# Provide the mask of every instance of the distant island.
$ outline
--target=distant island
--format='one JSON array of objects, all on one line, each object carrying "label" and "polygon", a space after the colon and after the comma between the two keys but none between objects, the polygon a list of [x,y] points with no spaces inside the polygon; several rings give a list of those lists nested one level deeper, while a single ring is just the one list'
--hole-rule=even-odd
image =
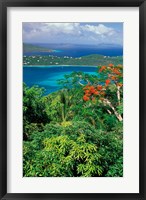
[{"label": "distant island", "polygon": [[23,64],[24,66],[41,65],[72,65],[70,66],[76,65],[93,66],[108,65],[109,63],[113,63],[114,65],[123,64],[123,56],[117,56],[113,57],[100,55],[96,54],[92,54],[94,55],[91,55],[79,57],[73,58],[75,57],[64,56],[62,57],[50,55],[46,56],[37,55],[29,56],[23,56]]},{"label": "distant island", "polygon": [[54,52],[54,50],[39,46],[31,44],[23,43],[23,53],[34,52]]}]

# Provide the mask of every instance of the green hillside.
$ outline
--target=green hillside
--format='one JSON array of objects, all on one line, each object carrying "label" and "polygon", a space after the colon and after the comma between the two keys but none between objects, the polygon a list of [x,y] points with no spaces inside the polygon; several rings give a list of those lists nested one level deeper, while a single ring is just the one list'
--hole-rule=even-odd
[{"label": "green hillside", "polygon": [[123,64],[123,56],[119,56],[113,57],[106,56],[95,54],[92,55],[84,56],[76,58],[66,56],[62,57],[55,56],[51,55],[45,56],[24,56],[23,59],[23,65],[84,65],[91,66],[104,65],[108,65],[109,63],[113,63],[114,65]]},{"label": "green hillside", "polygon": [[42,47],[35,45],[23,43],[23,53],[30,52],[39,52],[37,51],[42,52],[52,52],[52,50],[44,47]]}]

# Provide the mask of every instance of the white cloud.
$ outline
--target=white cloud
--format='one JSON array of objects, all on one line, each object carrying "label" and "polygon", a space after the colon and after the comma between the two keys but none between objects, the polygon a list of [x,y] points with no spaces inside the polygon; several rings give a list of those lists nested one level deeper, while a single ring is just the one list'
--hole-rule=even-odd
[{"label": "white cloud", "polygon": [[106,34],[112,31],[114,31],[114,29],[106,27],[106,26],[102,24],[96,25],[98,26],[92,25],[88,25],[88,24],[82,27],[82,28],[84,31],[88,31],[99,35]]},{"label": "white cloud", "polygon": [[58,34],[62,33],[67,34],[80,35],[82,32],[82,34],[86,34],[86,32],[89,32],[101,35],[102,34],[106,34],[110,33],[108,34],[114,33],[114,29],[112,28],[106,27],[106,26],[102,24],[96,25],[98,26],[94,25],[88,25],[90,24],[84,25],[80,25],[80,23],[43,23],[43,26],[41,28],[42,31],[49,32],[53,32],[57,34],[60,33]]},{"label": "white cloud", "polygon": [[118,32],[113,28],[105,25],[101,23],[100,24],[86,23],[23,23],[23,40],[26,42],[32,42],[30,41],[39,42],[56,42],[60,41],[65,43],[65,42],[69,41],[79,43],[85,43],[92,44],[104,42],[106,43],[110,43],[112,42],[116,44],[122,44],[123,36],[122,32]]},{"label": "white cloud", "polygon": [[60,33],[66,34],[79,35],[80,33],[80,24],[78,23],[44,23],[41,29],[43,29],[41,30],[49,33],[52,32],[56,34],[62,34]]}]

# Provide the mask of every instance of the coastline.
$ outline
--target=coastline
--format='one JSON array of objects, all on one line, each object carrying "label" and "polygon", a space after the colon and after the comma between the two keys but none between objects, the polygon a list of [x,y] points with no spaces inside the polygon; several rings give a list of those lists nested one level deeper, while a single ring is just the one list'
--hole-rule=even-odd
[{"label": "coastline", "polygon": [[48,67],[97,67],[99,66],[95,66],[89,65],[91,66],[87,65],[23,65],[23,67],[45,67],[43,68]]}]

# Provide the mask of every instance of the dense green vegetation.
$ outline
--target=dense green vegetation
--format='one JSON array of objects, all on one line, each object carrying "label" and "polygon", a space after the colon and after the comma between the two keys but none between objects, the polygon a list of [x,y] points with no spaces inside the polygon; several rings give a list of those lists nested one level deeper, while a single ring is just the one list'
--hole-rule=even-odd
[{"label": "dense green vegetation", "polygon": [[24,139],[23,158],[23,172],[25,177],[93,177],[119,177],[123,176],[123,121],[122,117],[123,113],[123,101],[122,75],[123,67],[120,65],[115,66],[111,65],[96,68],[100,74],[94,75],[90,75],[79,72],[78,73],[74,72],[69,75],[65,75],[64,79],[59,81],[63,89],[43,97],[44,90],[36,86],[29,88],[24,83],[23,106]]},{"label": "dense green vegetation", "polygon": [[35,65],[79,65],[77,66],[82,65],[92,66],[103,65],[109,65],[107,64],[112,63],[115,65],[122,64],[123,62],[123,56],[119,56],[113,57],[106,56],[94,54],[94,55],[83,56],[78,58],[68,57],[69,56],[60,57],[51,55],[45,56],[25,56],[23,58],[23,62],[24,66]]}]

